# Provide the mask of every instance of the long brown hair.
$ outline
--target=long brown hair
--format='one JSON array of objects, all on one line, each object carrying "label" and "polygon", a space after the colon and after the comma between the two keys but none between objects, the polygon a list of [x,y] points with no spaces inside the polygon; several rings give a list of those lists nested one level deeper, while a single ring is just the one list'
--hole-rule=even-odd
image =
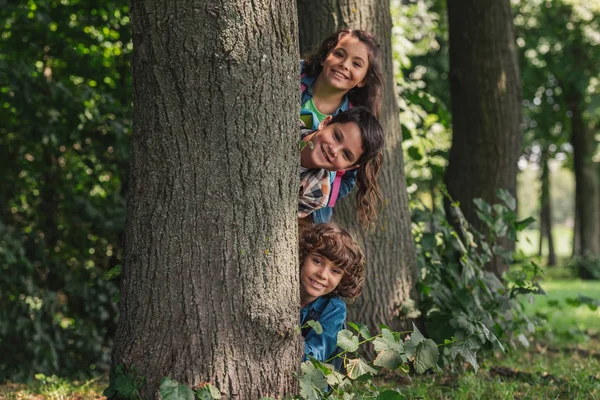
[{"label": "long brown hair", "polygon": [[361,132],[363,152],[354,165],[358,165],[356,183],[358,190],[356,195],[357,211],[360,222],[364,226],[370,226],[375,220],[383,199],[377,178],[383,161],[382,150],[384,143],[384,134],[383,129],[378,121],[372,113],[367,109],[363,107],[356,107],[340,113],[333,117],[329,124],[353,122],[357,124]]},{"label": "long brown hair", "polygon": [[367,108],[379,118],[381,106],[383,87],[384,82],[380,58],[380,46],[373,35],[363,30],[358,30],[345,28],[326,38],[315,52],[305,57],[305,67],[304,72],[311,77],[317,77],[321,72],[323,68],[322,64],[331,50],[335,49],[341,38],[347,35],[351,35],[356,38],[367,46],[369,55],[367,73],[364,80],[365,84],[361,87],[355,87],[349,90],[347,94],[350,102],[355,106],[362,106]]}]

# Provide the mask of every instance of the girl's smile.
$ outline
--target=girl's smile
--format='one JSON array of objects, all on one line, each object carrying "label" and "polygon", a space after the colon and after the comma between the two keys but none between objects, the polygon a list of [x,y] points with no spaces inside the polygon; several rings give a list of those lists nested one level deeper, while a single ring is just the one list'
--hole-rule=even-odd
[{"label": "girl's smile", "polygon": [[316,84],[324,83],[331,88],[344,91],[348,91],[356,86],[361,87],[366,76],[369,66],[369,50],[367,46],[357,38],[350,35],[341,38],[336,46],[328,54],[323,63],[323,69],[318,79],[322,81]]},{"label": "girl's smile", "polygon": [[306,137],[305,140],[310,140],[314,145],[312,149],[308,146],[304,147],[301,153],[301,166],[305,168],[325,169],[331,171],[346,170],[353,166],[359,159],[363,153],[363,148],[361,132],[359,126],[354,122],[329,124],[330,117],[323,121],[318,131]]}]

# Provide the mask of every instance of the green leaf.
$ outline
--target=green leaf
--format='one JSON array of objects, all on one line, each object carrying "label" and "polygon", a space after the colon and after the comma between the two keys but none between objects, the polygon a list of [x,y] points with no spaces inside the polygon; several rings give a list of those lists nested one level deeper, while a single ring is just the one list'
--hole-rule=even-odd
[{"label": "green leaf", "polygon": [[511,195],[509,191],[505,189],[497,189],[496,194],[499,199],[502,200],[511,211],[515,211],[516,209],[516,202],[515,198]]},{"label": "green leaf", "polygon": [[490,215],[492,210],[490,205],[484,200],[480,198],[477,198],[473,200],[473,201],[478,209],[484,213],[489,216]]},{"label": "green leaf", "polygon": [[426,339],[418,345],[415,354],[415,359],[414,363],[415,371],[419,374],[424,373],[427,369],[435,367],[436,364],[439,358],[439,354],[438,349],[436,343],[430,339]]},{"label": "green leaf", "polygon": [[372,336],[367,326],[367,325],[359,323],[347,322],[347,324],[351,327],[361,336],[366,339],[368,339],[372,338]]},{"label": "green leaf", "polygon": [[404,395],[396,391],[392,390],[387,390],[385,391],[380,393],[376,399],[377,400],[405,400],[406,398]]},{"label": "green leaf", "polygon": [[163,400],[194,400],[194,393],[188,386],[180,384],[177,382],[167,377],[163,377],[161,381],[159,390]]},{"label": "green leaf", "polygon": [[534,222],[535,222],[535,218],[531,217],[526,218],[526,219],[518,221],[515,222],[515,228],[517,231],[521,231],[525,229],[531,224]]},{"label": "green leaf", "polygon": [[466,362],[470,363],[473,367],[476,374],[478,371],[478,365],[476,355],[476,348],[468,338],[464,341],[454,343],[449,349],[450,355],[453,361],[459,353]]},{"label": "green leaf", "polygon": [[312,362],[308,361],[302,362],[301,368],[302,374],[300,378],[300,395],[307,400],[320,400],[320,393],[327,388],[327,380],[324,373],[318,368],[314,366]]},{"label": "green leaf", "polygon": [[196,391],[196,398],[200,400],[208,400],[221,399],[221,393],[218,388],[210,384],[205,384],[205,385],[200,388],[200,389]]},{"label": "green leaf", "polygon": [[315,332],[316,334],[320,334],[319,335],[323,333],[323,329],[321,324],[317,321],[313,320],[309,320],[306,324],[310,326]]},{"label": "green leaf", "polygon": [[402,343],[396,340],[395,336],[391,331],[387,329],[382,329],[382,337],[376,338],[373,342],[374,348],[376,352],[390,350],[396,351],[400,353],[404,352],[404,347]]},{"label": "green leaf", "polygon": [[359,358],[355,359],[348,360],[347,369],[347,374],[351,379],[355,379],[366,374],[370,374],[373,375],[377,373],[377,370],[368,365],[366,362]]},{"label": "green leaf", "polygon": [[326,377],[328,385],[332,387],[333,388],[341,388],[351,383],[350,382],[344,375],[336,371],[335,370],[333,366],[331,366],[331,373]]},{"label": "green leaf", "polygon": [[132,378],[127,375],[119,375],[116,379],[115,385],[115,389],[119,395],[119,397],[130,399],[138,398],[139,396],[137,390],[137,386],[135,382]]},{"label": "green leaf", "polygon": [[115,279],[115,278],[120,276],[121,272],[121,265],[116,265],[104,274],[103,277],[104,280],[110,280]]},{"label": "green leaf", "polygon": [[407,361],[406,355],[398,352],[394,350],[384,350],[379,353],[374,361],[374,365],[386,368],[390,370],[395,370]]},{"label": "green leaf", "polygon": [[422,159],[423,157],[420,151],[417,147],[412,146],[408,148],[408,155],[414,160],[418,161]]},{"label": "green leaf", "polygon": [[412,358],[416,350],[418,345],[426,339],[420,332],[413,322],[413,331],[411,335],[409,340],[404,343],[404,350],[408,358]]},{"label": "green leaf", "polygon": [[493,344],[498,346],[502,352],[505,352],[504,348],[500,341],[497,338],[482,322],[478,322],[479,325],[487,340]]},{"label": "green leaf", "polygon": [[337,339],[337,345],[348,352],[354,352],[358,349],[359,343],[359,338],[350,331],[345,329],[338,332]]}]

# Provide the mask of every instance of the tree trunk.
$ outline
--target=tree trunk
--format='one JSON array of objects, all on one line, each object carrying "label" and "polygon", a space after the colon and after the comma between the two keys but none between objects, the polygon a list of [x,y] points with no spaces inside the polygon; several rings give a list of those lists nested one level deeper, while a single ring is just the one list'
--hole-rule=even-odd
[{"label": "tree trunk", "polygon": [[[522,135],[521,128],[521,86],[515,46],[515,36],[509,0],[481,1],[448,0],[450,72],[450,84],[452,103],[453,137],[448,166],[446,170],[445,183],[451,196],[460,203],[462,212],[468,221],[478,229],[483,227],[476,214],[472,199],[481,198],[490,203],[497,203],[496,192],[497,188],[505,188],[516,198],[517,159],[519,155]],[[506,266],[497,258],[487,267],[500,277]],[[504,240],[503,246],[514,248],[514,244]]]},{"label": "tree trunk", "polygon": [[550,172],[548,162],[548,156],[543,154],[541,161],[542,166],[541,183],[541,221],[540,250],[541,252],[542,241],[545,236],[547,240],[548,250],[548,255],[547,266],[556,266],[556,257],[552,233],[552,217],[551,208],[550,185]]},{"label": "tree trunk", "polygon": [[250,4],[241,0],[229,0],[219,3],[196,0],[169,2],[132,0],[134,117],[119,321],[114,350],[114,364],[136,369],[147,381],[141,393],[143,399],[158,398],[158,386],[162,377],[168,377],[195,388],[208,381],[217,386],[227,399],[255,399],[265,396],[280,398],[297,390],[295,377],[302,352],[302,339],[297,335],[299,296],[297,237],[297,186],[298,178],[297,123],[298,55],[296,7],[292,4],[259,0]]},{"label": "tree trunk", "polygon": [[[402,135],[399,121],[392,61],[390,5],[388,1],[366,0],[331,0],[319,2],[299,0],[300,40],[302,54],[312,47],[319,44],[325,37],[346,26],[371,32],[377,37],[382,49],[382,63],[386,83],[384,93],[381,122],[385,130],[384,160],[379,182],[382,188],[385,204],[378,217],[377,226],[374,232],[360,232],[368,264],[367,277],[362,295],[349,308],[349,320],[365,323],[374,330],[382,322],[397,330],[402,330],[406,325],[406,320],[399,318],[401,302],[409,298],[416,279],[416,259],[406,187],[402,150]],[[359,231],[352,193],[352,200],[344,199],[337,204],[334,213],[334,220],[341,225]]]},{"label": "tree trunk", "polygon": [[[587,259],[596,260],[600,257],[600,210],[598,206],[600,202],[600,193],[597,170],[592,158],[595,151],[596,144],[593,132],[587,128],[583,116],[582,104],[583,100],[581,95],[575,94],[576,88],[571,88],[571,93],[569,97],[569,109],[572,113],[571,122],[572,143],[574,152],[574,164],[576,187],[575,204],[578,215],[578,225],[580,245],[579,255]],[[584,279],[592,279],[591,273],[580,263],[579,276]]]}]

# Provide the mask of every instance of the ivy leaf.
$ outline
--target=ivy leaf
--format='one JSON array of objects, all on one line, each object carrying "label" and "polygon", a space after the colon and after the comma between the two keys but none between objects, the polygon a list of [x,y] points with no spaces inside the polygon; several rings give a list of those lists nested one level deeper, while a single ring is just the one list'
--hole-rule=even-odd
[{"label": "ivy leaf", "polygon": [[337,345],[348,352],[354,352],[358,349],[359,343],[358,337],[348,330],[345,329],[338,332],[337,339]]},{"label": "ivy leaf", "polygon": [[320,369],[316,367],[309,361],[304,361],[301,366],[302,375],[300,379],[300,395],[307,400],[320,400],[320,393],[327,388],[327,380],[324,373]]},{"label": "ivy leaf", "polygon": [[367,325],[359,323],[347,322],[347,324],[355,330],[361,336],[366,339],[368,339],[372,338],[372,336],[367,326]]},{"label": "ivy leaf", "polygon": [[484,200],[480,198],[477,198],[473,200],[473,201],[478,209],[486,215],[490,215],[492,210],[490,205]]},{"label": "ivy leaf", "polygon": [[116,265],[104,274],[103,277],[104,280],[111,280],[121,275],[121,265]]},{"label": "ivy leaf", "polygon": [[466,362],[470,363],[473,367],[476,374],[478,371],[478,365],[476,357],[476,349],[472,343],[468,340],[461,342],[457,342],[449,348],[450,355],[453,361],[459,353]]},{"label": "ivy leaf", "polygon": [[516,201],[515,199],[508,190],[504,189],[498,189],[496,192],[497,197],[505,203],[508,208],[513,212],[516,208]]},{"label": "ivy leaf", "polygon": [[376,338],[373,342],[374,348],[376,352],[382,351],[391,350],[401,353],[404,352],[404,348],[403,344],[396,339],[394,335],[391,331],[387,329],[382,329],[382,337]]},{"label": "ivy leaf", "polygon": [[398,368],[408,360],[405,355],[394,350],[384,350],[379,353],[374,361],[374,365],[386,368],[393,371]]},{"label": "ivy leaf", "polygon": [[498,346],[502,352],[505,352],[504,348],[500,341],[497,338],[482,322],[478,322],[478,323],[482,330],[487,340],[494,345]]},{"label": "ivy leaf", "polygon": [[344,375],[338,372],[333,369],[333,366],[331,366],[331,374],[327,375],[326,379],[329,386],[338,388],[342,388],[350,383],[348,379],[346,379]]},{"label": "ivy leaf", "polygon": [[180,384],[177,382],[167,377],[163,377],[160,384],[160,393],[163,400],[194,400],[194,393],[188,386]]},{"label": "ivy leaf", "polygon": [[396,391],[392,390],[387,390],[381,393],[380,393],[376,399],[377,400],[405,400],[406,398],[404,395]]},{"label": "ivy leaf", "polygon": [[521,231],[528,227],[528,226],[534,222],[535,222],[535,218],[531,217],[528,217],[528,218],[518,221],[515,222],[514,226],[517,231]]},{"label": "ivy leaf", "polygon": [[366,374],[370,374],[373,375],[377,373],[377,370],[373,368],[361,359],[357,358],[358,359],[353,359],[348,361],[347,368],[347,374],[351,379],[355,379]]},{"label": "ivy leaf", "polygon": [[436,343],[430,339],[426,339],[418,345],[415,354],[415,359],[414,366],[417,373],[420,374],[424,373],[427,369],[435,367],[436,364],[439,358],[439,354],[438,349]]},{"label": "ivy leaf", "polygon": [[221,399],[221,392],[214,386],[208,383],[203,386],[197,391],[196,392],[196,398],[200,400],[208,400]]},{"label": "ivy leaf", "polygon": [[323,333],[323,329],[321,324],[317,321],[313,320],[309,320],[306,324],[310,326],[315,332],[315,333],[319,335]]},{"label": "ivy leaf", "polygon": [[416,350],[418,345],[426,339],[420,332],[413,322],[413,331],[411,335],[409,340],[404,343],[404,350],[408,358],[412,358]]},{"label": "ivy leaf", "polygon": [[138,398],[137,391],[137,387],[135,382],[132,378],[125,374],[117,376],[115,384],[115,388],[120,397],[127,398]]}]

